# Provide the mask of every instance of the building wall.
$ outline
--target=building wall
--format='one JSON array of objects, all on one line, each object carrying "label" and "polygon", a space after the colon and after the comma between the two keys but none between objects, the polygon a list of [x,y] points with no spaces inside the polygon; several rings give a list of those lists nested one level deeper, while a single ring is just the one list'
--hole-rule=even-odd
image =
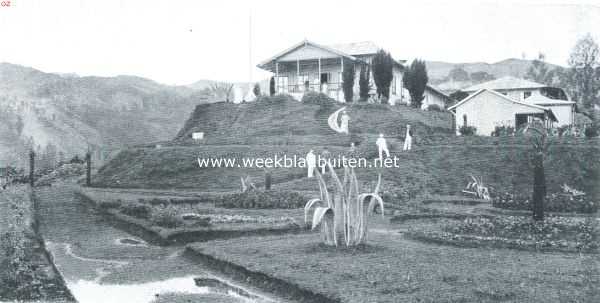
[{"label": "building wall", "polygon": [[570,125],[574,123],[574,106],[569,104],[570,105],[541,105],[552,110],[558,121],[554,126],[558,127],[566,125]]},{"label": "building wall", "polygon": [[514,126],[515,122],[515,116],[518,112],[522,114],[529,113],[543,113],[543,110],[533,108],[523,105],[517,104],[488,91],[484,91],[470,100],[455,108],[456,112],[455,119],[457,130],[463,125],[463,118],[466,114],[467,120],[467,125],[477,127],[477,135],[490,136],[497,125],[509,125]]},{"label": "building wall", "polygon": [[430,90],[426,89],[424,95],[425,97],[422,103],[421,109],[426,109],[431,105],[437,105],[442,109],[444,109],[446,104],[445,103],[445,99],[439,95],[434,93]]}]

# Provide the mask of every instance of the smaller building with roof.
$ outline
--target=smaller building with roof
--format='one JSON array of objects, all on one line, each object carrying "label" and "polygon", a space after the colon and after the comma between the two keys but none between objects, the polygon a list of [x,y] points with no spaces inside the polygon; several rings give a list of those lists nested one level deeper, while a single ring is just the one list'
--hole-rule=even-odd
[{"label": "smaller building with roof", "polygon": [[[546,121],[550,127],[572,126],[575,122],[575,102],[569,100],[568,96],[563,89],[510,76],[508,76],[468,87],[462,90],[470,94],[466,99],[449,108],[452,112],[456,113],[456,124],[458,128],[466,124],[477,127],[479,135],[490,135],[487,131],[497,126],[509,126],[518,128],[522,124],[530,121],[532,117],[541,118],[539,109],[542,108],[554,118]],[[494,109],[501,103],[497,103],[497,95],[499,94],[515,102],[502,102],[508,108]],[[482,94],[482,90],[498,93],[497,94]],[[507,112],[513,112],[515,117],[506,117]],[[474,104],[483,107],[479,109],[470,108]],[[471,100],[477,99],[467,106],[465,100]],[[487,111],[498,111],[497,116]],[[477,117],[477,115],[484,115],[484,117]]]},{"label": "smaller building with roof", "polygon": [[457,133],[460,127],[467,126],[475,127],[477,135],[490,136],[494,131],[497,126],[513,127],[518,128],[528,123],[536,121],[540,121],[548,128],[552,127],[558,120],[552,110],[546,107],[521,101],[518,101],[494,90],[484,88],[472,94],[456,104],[448,108],[455,116],[455,122]]}]

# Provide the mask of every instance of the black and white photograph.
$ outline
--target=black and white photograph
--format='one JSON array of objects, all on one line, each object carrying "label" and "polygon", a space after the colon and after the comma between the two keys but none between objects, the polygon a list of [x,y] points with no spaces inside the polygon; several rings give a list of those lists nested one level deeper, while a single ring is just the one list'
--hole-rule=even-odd
[{"label": "black and white photograph", "polygon": [[596,0],[425,0],[421,1],[347,0],[219,0],[0,0],[0,303],[470,303],[600,303],[600,2]]}]

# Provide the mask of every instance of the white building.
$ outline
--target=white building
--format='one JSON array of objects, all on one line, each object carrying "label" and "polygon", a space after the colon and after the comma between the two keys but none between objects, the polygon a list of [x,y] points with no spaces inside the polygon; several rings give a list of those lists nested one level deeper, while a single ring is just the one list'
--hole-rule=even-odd
[{"label": "white building", "polygon": [[482,88],[448,109],[455,114],[455,122],[457,133],[459,128],[463,126],[472,126],[477,129],[476,134],[484,136],[490,136],[497,126],[509,126],[517,128],[523,124],[533,122],[535,119],[541,121],[548,127],[558,120],[551,109],[538,105],[516,100],[496,91]]},{"label": "white building", "polygon": [[552,110],[557,120],[556,126],[573,125],[575,122],[575,102],[569,100],[568,95],[560,88],[553,87],[523,79],[508,76],[475,85],[462,90],[468,93],[473,94],[483,89],[493,90],[502,94],[516,101],[528,104],[537,105]]},{"label": "white building", "polygon": [[[374,56],[381,48],[370,41],[326,46],[305,40],[281,52],[259,64],[258,67],[274,73],[276,84],[276,92],[289,94],[299,100],[306,91],[320,91],[339,101],[344,101],[344,95],[342,89],[342,74],[345,68],[353,65],[355,72],[354,95],[358,99],[359,87],[358,83],[361,69],[369,67]],[[394,61],[393,72],[393,78],[390,88],[390,102],[403,99],[404,90],[402,81],[403,61]],[[375,94],[375,86],[371,75],[371,94]]]}]

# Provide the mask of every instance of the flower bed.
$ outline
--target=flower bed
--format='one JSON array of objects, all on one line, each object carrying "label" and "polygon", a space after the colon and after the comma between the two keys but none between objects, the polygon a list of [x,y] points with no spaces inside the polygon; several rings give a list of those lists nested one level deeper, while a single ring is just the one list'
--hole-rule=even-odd
[{"label": "flower bed", "polygon": [[285,209],[302,208],[308,199],[296,192],[280,191],[265,191],[251,190],[246,192],[226,195],[222,196],[219,198],[215,198],[215,207],[234,208],[239,208],[252,209],[256,208],[261,209]]},{"label": "flower bed", "polygon": [[[556,193],[554,194],[546,195],[544,207],[545,211],[558,212],[567,212],[590,213],[596,212],[600,207],[600,202],[590,200],[584,195],[572,195],[564,193]],[[533,205],[530,197],[520,196],[515,196],[511,193],[504,193],[493,199],[492,206],[497,208],[519,210],[533,210]]]},{"label": "flower bed", "polygon": [[448,244],[473,247],[482,246],[504,247],[525,249],[544,250],[554,250],[578,252],[598,252],[599,244],[598,233],[600,232],[596,218],[585,219],[551,216],[547,217],[543,222],[536,222],[530,218],[519,216],[504,216],[502,217],[485,217],[469,218],[444,225],[440,230],[411,230],[407,235],[416,239]]}]

